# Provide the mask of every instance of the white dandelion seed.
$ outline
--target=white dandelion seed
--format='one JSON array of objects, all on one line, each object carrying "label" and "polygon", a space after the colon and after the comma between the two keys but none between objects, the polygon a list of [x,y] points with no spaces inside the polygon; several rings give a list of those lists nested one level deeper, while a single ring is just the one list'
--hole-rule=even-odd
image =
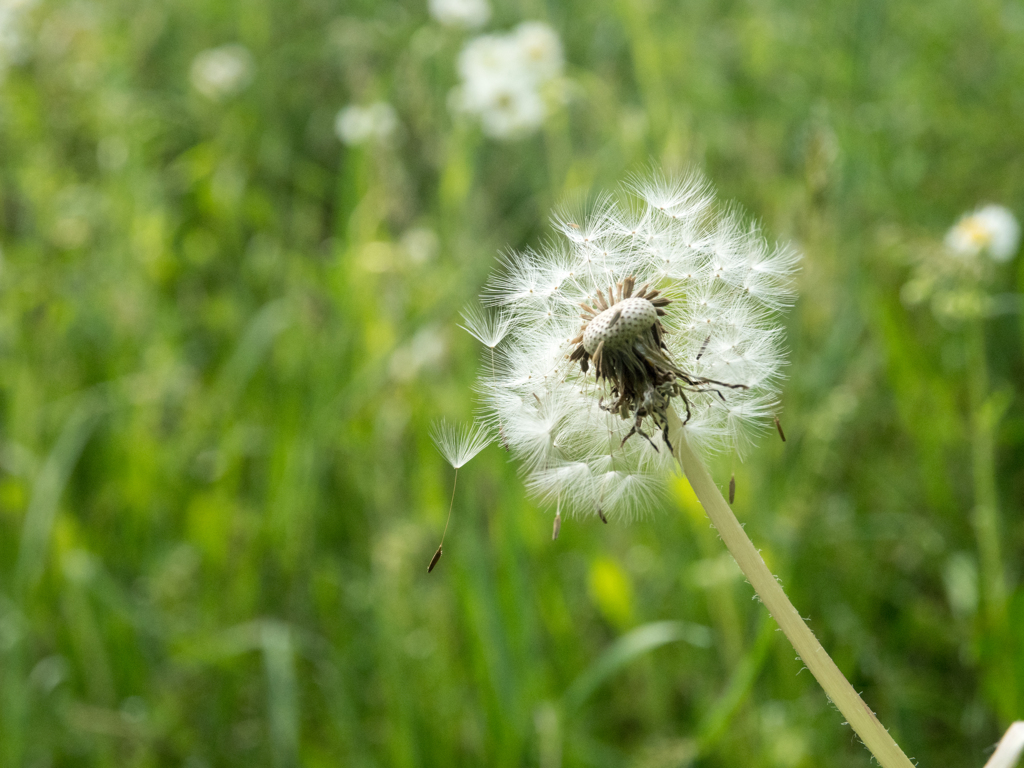
[{"label": "white dandelion seed", "polygon": [[[605,196],[587,213],[565,213],[554,219],[564,242],[508,256],[483,293],[483,302],[504,312],[503,341],[479,387],[489,424],[500,427],[503,442],[522,463],[527,490],[541,502],[556,507],[556,533],[563,514],[597,514],[602,518],[640,516],[661,497],[666,479],[675,469],[668,429],[670,412],[677,411],[690,446],[705,452],[727,449],[742,454],[779,411],[777,394],[783,366],[781,311],[794,302],[792,278],[799,256],[790,246],[773,246],[735,208],[716,209],[712,187],[700,174],[681,179],[633,180],[627,188],[640,198],[625,209]],[[473,333],[487,344],[488,326]]]},{"label": "white dandelion seed", "polygon": [[490,443],[491,438],[485,426],[480,424],[468,425],[461,427],[449,424],[446,420],[440,420],[432,425],[430,432],[433,441],[438,450],[448,463],[456,470],[460,469],[486,447]]},{"label": "white dandelion seed", "polygon": [[460,326],[492,351],[507,336],[512,324],[512,316],[505,309],[490,313],[476,306],[471,306],[461,313],[465,323]]},{"label": "white dandelion seed", "polygon": [[438,450],[445,459],[455,470],[452,494],[446,522],[439,545],[428,566],[428,573],[432,571],[442,555],[443,544],[450,521],[457,484],[458,470],[483,450],[492,440],[486,425],[476,424],[459,427],[450,424],[444,420],[433,423],[430,431],[431,437]]},{"label": "white dandelion seed", "polygon": [[957,255],[972,257],[984,252],[996,262],[1007,262],[1016,252],[1020,243],[1021,227],[1013,213],[1003,206],[995,205],[986,205],[969,214],[964,215],[948,232],[945,241],[948,248]]}]

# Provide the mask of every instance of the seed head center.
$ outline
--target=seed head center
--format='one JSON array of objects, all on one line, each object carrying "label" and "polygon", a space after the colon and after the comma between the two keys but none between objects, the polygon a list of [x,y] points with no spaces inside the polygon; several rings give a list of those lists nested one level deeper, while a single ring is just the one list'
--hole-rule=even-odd
[{"label": "seed head center", "polygon": [[604,350],[609,352],[628,347],[640,335],[651,328],[658,320],[657,310],[651,302],[644,298],[632,297],[621,301],[601,312],[587,324],[583,334],[583,346],[588,354],[593,355],[600,344],[604,341]]}]

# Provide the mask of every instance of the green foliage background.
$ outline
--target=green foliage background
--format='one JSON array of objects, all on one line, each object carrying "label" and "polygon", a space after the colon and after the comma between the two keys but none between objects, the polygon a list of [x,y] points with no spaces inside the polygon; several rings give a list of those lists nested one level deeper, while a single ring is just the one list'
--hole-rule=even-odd
[{"label": "green foliage background", "polygon": [[[11,66],[0,89],[0,764],[7,766],[868,766],[864,752],[739,577],[683,480],[658,515],[631,525],[568,520],[552,543],[551,512],[531,505],[507,456],[493,445],[462,471],[444,560],[429,578],[424,571],[443,524],[453,476],[426,436],[432,418],[471,418],[479,349],[455,324],[502,251],[544,239],[550,209],[567,197],[605,189],[648,165],[703,168],[721,189],[805,252],[798,305],[788,318],[791,364],[783,417],[790,442],[765,439],[745,462],[715,461],[721,483],[737,472],[737,514],[825,646],[910,756],[922,766],[978,766],[1024,704],[1024,523],[1024,414],[1018,384],[1024,375],[1020,312],[956,324],[899,301],[909,261],[937,244],[958,214],[988,200],[1024,214],[1024,10],[1018,2],[752,0],[499,2],[489,30],[544,18],[563,35],[573,98],[533,138],[496,144],[446,109],[463,35],[429,21],[424,3],[309,0],[43,1],[27,13],[28,58]],[[189,64],[201,49],[240,41],[255,55],[255,81],[241,94],[218,104],[190,89]],[[402,127],[396,142],[345,149],[332,133],[338,108],[382,98],[396,105]],[[441,245],[432,261],[409,259],[407,233],[428,227]],[[994,292],[1024,289],[1024,259],[999,269]]]}]

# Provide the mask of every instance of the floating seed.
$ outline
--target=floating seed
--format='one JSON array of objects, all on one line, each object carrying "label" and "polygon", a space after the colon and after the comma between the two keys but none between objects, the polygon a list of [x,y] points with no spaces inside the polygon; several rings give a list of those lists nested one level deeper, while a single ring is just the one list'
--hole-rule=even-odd
[{"label": "floating seed", "polygon": [[441,557],[442,555],[442,548],[440,545],[430,561],[428,568],[428,573],[432,572],[432,571]]}]

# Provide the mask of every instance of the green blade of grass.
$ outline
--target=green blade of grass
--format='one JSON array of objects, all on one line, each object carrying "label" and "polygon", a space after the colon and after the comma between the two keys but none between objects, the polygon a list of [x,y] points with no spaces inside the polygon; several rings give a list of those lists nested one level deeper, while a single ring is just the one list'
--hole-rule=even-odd
[{"label": "green blade of grass", "polygon": [[580,708],[599,687],[627,665],[644,654],[673,642],[686,642],[696,647],[706,648],[711,646],[711,631],[705,626],[679,621],[664,621],[645,624],[632,630],[618,639],[586,670],[570,685],[562,699],[564,713],[571,713]]},{"label": "green blade of grass", "polygon": [[85,397],[73,410],[34,481],[27,511],[23,522],[15,572],[15,594],[22,596],[38,582],[44,572],[47,549],[58,503],[77,461],[103,412],[104,403],[96,397]]}]

